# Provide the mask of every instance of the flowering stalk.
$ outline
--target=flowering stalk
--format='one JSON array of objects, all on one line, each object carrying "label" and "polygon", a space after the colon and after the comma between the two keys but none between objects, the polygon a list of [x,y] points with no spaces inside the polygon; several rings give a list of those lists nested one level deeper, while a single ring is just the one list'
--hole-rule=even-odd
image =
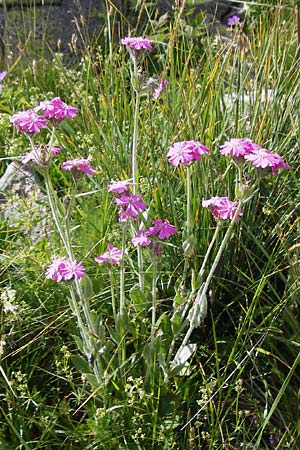
[{"label": "flowering stalk", "polygon": [[184,240],[183,244],[184,258],[184,267],[182,280],[181,284],[181,288],[184,293],[185,289],[185,285],[188,271],[189,267],[189,258],[193,252],[193,246],[192,248],[193,243],[191,242],[192,234],[191,211],[191,197],[192,193],[191,186],[191,166],[187,164],[186,169],[186,195],[187,199],[186,214],[186,222]]},{"label": "flowering stalk", "polygon": [[111,294],[112,306],[113,314],[115,325],[116,327],[117,321],[116,304],[114,288],[114,281],[113,272],[112,268],[109,268],[110,282]]},{"label": "flowering stalk", "polygon": [[[67,220],[70,213],[70,209],[68,209],[68,214],[64,214],[63,221],[64,225],[63,227],[59,218],[59,211],[63,211],[63,207],[56,195],[52,185],[48,169],[45,173],[45,182],[47,194],[52,215],[55,224],[58,232],[63,244],[69,259],[72,261],[74,260],[74,256],[72,247],[71,242],[69,226],[68,220]],[[90,313],[89,305],[87,300],[84,296],[78,281],[77,279],[74,279],[77,294],[80,300],[86,322],[88,326],[88,333],[96,335]],[[79,327],[81,329],[83,325],[82,322],[80,313],[78,309],[75,310]],[[71,201],[72,204],[72,198]]]},{"label": "flowering stalk", "polygon": [[152,323],[151,330],[151,339],[153,340],[155,333],[156,313],[156,308],[157,298],[156,293],[157,273],[157,259],[155,255],[153,257],[153,261],[152,265],[153,269],[152,282],[152,316],[151,325]]},{"label": "flowering stalk", "polygon": [[205,255],[203,262],[199,271],[198,279],[202,280],[205,268],[212,249],[219,233],[219,231],[222,225],[222,221],[218,220],[217,225],[213,236]]},{"label": "flowering stalk", "polygon": [[237,205],[236,210],[230,223],[223,239],[221,243],[218,251],[209,273],[204,284],[203,289],[199,288],[201,289],[201,295],[206,295],[207,290],[209,286],[210,281],[213,276],[219,262],[224,249],[228,241],[231,234],[233,228],[240,213],[243,200],[239,200],[238,204]]},{"label": "flowering stalk", "polygon": [[[83,294],[78,279],[75,277],[73,281],[77,295],[80,301],[87,328],[86,327],[83,321],[74,290],[73,284],[69,284],[70,297],[69,302],[71,309],[76,317],[77,322],[87,359],[92,367],[95,375],[98,381],[101,382],[101,377],[99,372],[98,361],[92,361],[94,352],[94,347],[91,341],[92,337],[97,335],[92,320],[88,301]],[[53,188],[49,172],[49,167],[47,164],[43,171],[47,195],[52,217],[58,233],[70,261],[74,261],[74,256],[72,247],[68,220],[70,215],[75,196],[75,188],[67,210],[67,212],[58,198]],[[27,135],[30,143],[33,156],[38,162],[39,154],[30,135]],[[49,142],[46,148],[51,149],[54,138],[55,127],[53,126]]]},{"label": "flowering stalk", "polygon": [[139,117],[140,97],[140,91],[138,77],[139,76],[138,72],[138,68],[136,58],[134,58],[133,61],[134,66],[132,76],[132,85],[135,99],[134,104],[134,115],[133,130],[132,153],[132,169],[133,189],[133,193],[136,195],[138,191],[138,159],[137,151],[138,143],[138,121]]},{"label": "flowering stalk", "polygon": [[[133,191],[134,195],[136,195],[138,191],[139,172],[138,167],[138,125],[139,116],[140,100],[140,90],[138,76],[138,67],[136,58],[134,56],[133,61],[133,67],[132,82],[133,90],[135,98],[134,115],[133,131],[132,154],[132,169]],[[137,246],[138,270],[139,287],[142,292],[144,291],[144,282],[143,259],[142,251],[140,247],[141,246]]]},{"label": "flowering stalk", "polygon": [[[119,360],[120,370],[124,363],[126,358],[125,333],[124,327],[125,311],[125,270],[124,257],[121,258],[120,265],[120,293],[119,316],[119,321],[120,341],[119,356]],[[125,253],[126,245],[126,224],[123,224],[122,231],[122,255],[126,254]]]},{"label": "flowering stalk", "polygon": [[201,321],[201,313],[199,318],[199,312],[202,307],[206,314],[207,305],[206,300],[206,294],[211,280],[217,267],[224,249],[228,241],[231,234],[232,230],[241,211],[241,206],[244,200],[240,200],[238,203],[234,214],[226,232],[210,270],[205,281],[201,286],[198,291],[195,297],[195,301],[189,313],[189,317],[190,325],[188,330],[176,354],[179,355],[182,350],[187,343],[195,327],[199,326],[199,322]]}]

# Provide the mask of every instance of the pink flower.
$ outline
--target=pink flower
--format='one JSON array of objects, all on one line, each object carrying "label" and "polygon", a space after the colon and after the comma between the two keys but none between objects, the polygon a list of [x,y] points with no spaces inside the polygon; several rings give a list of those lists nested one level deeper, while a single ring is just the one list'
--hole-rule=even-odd
[{"label": "pink flower", "polygon": [[84,267],[83,267],[82,263],[75,260],[72,261],[67,259],[64,263],[63,267],[60,268],[60,272],[64,280],[68,281],[74,278],[77,279],[84,277],[85,273]]},{"label": "pink flower", "polygon": [[138,51],[143,50],[150,50],[152,49],[151,42],[148,38],[138,37],[126,37],[121,39],[121,44],[125,45],[133,49]]},{"label": "pink flower", "polygon": [[59,282],[63,280],[63,277],[61,273],[61,269],[64,265],[66,258],[59,257],[52,260],[52,262],[48,267],[45,274],[46,278]]},{"label": "pink flower", "polygon": [[186,165],[193,161],[201,159],[204,153],[209,153],[209,149],[199,142],[193,141],[181,141],[173,144],[173,146],[169,148],[167,155],[169,163],[177,167],[180,163]]},{"label": "pink flower", "polygon": [[[212,197],[211,199],[202,201],[202,206],[210,209],[212,213],[215,218],[225,220],[230,219],[232,220],[237,210],[238,202],[231,201],[228,197],[224,196],[225,197]],[[242,209],[240,209],[237,216],[236,221],[238,221],[238,217],[243,215]]]},{"label": "pink flower", "polygon": [[138,231],[136,235],[131,241],[134,246],[138,246],[145,247],[150,245],[151,241],[151,240],[146,233],[142,231]]},{"label": "pink flower", "polygon": [[23,157],[22,162],[23,164],[27,164],[30,161],[32,161],[39,166],[42,167],[48,166],[50,161],[50,158],[61,152],[61,149],[58,147],[51,147],[50,150],[48,145],[37,145],[37,146]]},{"label": "pink flower", "polygon": [[70,160],[66,161],[61,164],[61,169],[67,171],[71,171],[75,174],[79,173],[77,172],[79,171],[87,174],[88,175],[94,175],[96,172],[96,168],[92,167],[88,159],[83,159],[77,158],[79,159]]},{"label": "pink flower", "polygon": [[[125,213],[126,215],[127,216],[133,219],[137,218],[138,213],[143,211],[147,208],[146,204],[142,202],[142,195],[136,195],[130,194],[132,195],[123,195],[122,194],[120,198],[115,198],[115,203],[119,206],[121,207],[121,213]],[[125,220],[120,220],[123,221]]]},{"label": "pink flower", "polygon": [[108,247],[108,251],[99,256],[95,258],[95,261],[101,264],[102,263],[115,264],[119,263],[122,257],[122,251],[115,247],[111,244],[108,244],[107,249]]},{"label": "pink flower", "polygon": [[72,118],[76,116],[77,112],[77,107],[69,106],[60,99],[60,97],[56,97],[53,99],[40,102],[39,106],[35,107],[34,110],[36,112],[43,111],[43,116],[49,119],[53,119],[61,121],[66,118]]},{"label": "pink flower", "polygon": [[9,118],[10,122],[15,126],[16,126],[21,133],[35,134],[39,133],[41,128],[47,127],[48,122],[45,118],[39,115],[33,110],[25,110],[27,111],[22,111],[15,114]]},{"label": "pink flower", "polygon": [[159,244],[158,245],[155,241],[152,245],[152,249],[154,253],[154,254],[157,258],[159,256],[163,253],[163,249]]},{"label": "pink flower", "polygon": [[154,89],[152,96],[155,99],[157,99],[165,88],[168,82],[167,80],[162,78],[160,81],[159,85]]},{"label": "pink flower", "polygon": [[283,168],[289,169],[291,167],[286,163],[285,163],[281,157],[276,153],[274,153],[264,148],[260,148],[253,151],[248,155],[244,156],[246,160],[251,161],[254,167],[259,168],[270,170],[276,175],[278,174],[278,169]]},{"label": "pink flower", "polygon": [[232,26],[238,23],[240,23],[240,17],[235,15],[231,17],[228,20],[228,26]]},{"label": "pink flower", "polygon": [[146,232],[146,235],[149,236],[153,235],[157,235],[159,239],[163,240],[168,238],[177,232],[177,231],[176,227],[170,224],[168,220],[163,221],[161,220],[153,220],[154,226],[150,227]]},{"label": "pink flower", "polygon": [[[6,71],[1,71],[0,74],[0,81],[2,81],[5,77],[7,73]],[[3,86],[1,83],[0,86],[0,94],[2,91]]]},{"label": "pink flower", "polygon": [[257,144],[253,143],[250,139],[244,138],[232,138],[228,141],[225,141],[225,143],[219,147],[221,148],[220,153],[223,155],[230,155],[233,157],[243,157],[246,155],[250,154],[252,151],[260,148]]},{"label": "pink flower", "polygon": [[58,257],[60,258],[54,258],[51,263],[48,267],[45,274],[47,279],[51,279],[57,282],[64,281],[68,281],[74,278],[77,279],[82,278],[85,274],[84,268],[81,262],[78,263],[76,260],[72,261],[66,258]]},{"label": "pink flower", "polygon": [[120,181],[116,181],[112,180],[110,184],[107,187],[108,192],[111,192],[117,194],[121,194],[125,192],[128,192],[131,186],[133,186],[133,183],[127,180]]}]

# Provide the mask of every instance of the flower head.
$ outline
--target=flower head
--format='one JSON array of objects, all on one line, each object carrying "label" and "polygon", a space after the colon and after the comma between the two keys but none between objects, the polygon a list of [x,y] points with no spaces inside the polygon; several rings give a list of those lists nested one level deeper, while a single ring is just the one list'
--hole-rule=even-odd
[{"label": "flower head", "polygon": [[131,239],[132,244],[135,246],[139,246],[144,247],[148,246],[151,244],[151,240],[148,235],[144,232],[142,231],[138,231],[135,237]]},{"label": "flower head", "polygon": [[64,263],[62,268],[61,266],[60,270],[60,274],[61,273],[64,280],[68,281],[74,278],[77,279],[84,277],[85,273],[84,268],[81,262],[78,262],[75,260],[72,261],[67,259]]},{"label": "flower head", "polygon": [[95,261],[101,264],[102,263],[115,264],[119,263],[122,257],[122,251],[115,247],[111,244],[108,244],[107,249],[108,247],[108,251],[99,256],[95,258]]},{"label": "flower head", "polygon": [[[211,210],[211,212],[215,218],[220,219],[226,220],[228,219],[232,220],[236,213],[238,204],[237,202],[231,201],[228,197],[224,196],[222,197],[212,197],[211,199],[202,201],[202,206]],[[236,218],[236,221],[238,221],[238,217],[243,215],[242,209],[240,209]]]},{"label": "flower head", "polygon": [[82,278],[85,274],[84,268],[81,262],[78,262],[75,260],[72,261],[66,258],[61,257],[57,258],[54,258],[51,263],[48,267],[45,274],[47,279],[51,279],[57,282],[64,281],[68,281],[72,279],[77,279]]},{"label": "flower head", "polygon": [[150,50],[152,49],[151,42],[148,38],[140,37],[126,37],[121,39],[121,44],[125,45],[132,49],[137,51],[144,50]]},{"label": "flower head", "polygon": [[228,22],[228,26],[233,26],[239,23],[240,23],[240,17],[235,15],[231,17],[229,17]]},{"label": "flower head", "polygon": [[26,165],[29,161],[32,161],[40,167],[43,168],[48,166],[52,157],[61,152],[61,149],[58,147],[50,147],[50,149],[48,145],[37,145],[36,147],[24,156],[21,162]]},{"label": "flower head", "polygon": [[88,175],[93,175],[97,172],[95,168],[91,166],[89,159],[83,159],[77,158],[79,159],[70,160],[63,162],[61,165],[62,170],[69,171],[71,171],[76,177],[78,174],[78,172],[82,172]]},{"label": "flower head", "polygon": [[41,116],[32,110],[25,110],[27,111],[22,111],[12,115],[9,119],[12,124],[18,128],[19,132],[24,133],[32,134],[36,134],[40,132],[40,129],[46,127],[49,121],[44,117]]},{"label": "flower head", "polygon": [[177,232],[177,230],[175,226],[171,224],[170,224],[168,220],[163,221],[161,220],[153,220],[154,226],[150,227],[146,232],[145,234],[148,236],[157,235],[159,239],[163,240],[168,238]]},{"label": "flower head", "polygon": [[220,153],[225,156],[230,155],[233,157],[237,158],[242,157],[251,153],[252,151],[260,148],[257,144],[253,143],[250,139],[244,138],[232,138],[228,141],[227,142],[226,140],[224,144],[220,146]]},{"label": "flower head", "polygon": [[[0,81],[2,81],[5,77],[7,73],[6,71],[1,71],[0,74]],[[1,83],[0,86],[0,94],[2,91],[3,86]]]},{"label": "flower head", "polygon": [[173,144],[169,149],[167,155],[169,163],[177,167],[180,163],[186,165],[193,161],[201,159],[204,153],[209,153],[209,149],[205,146],[199,142],[193,141],[181,141]]},{"label": "flower head", "polygon": [[266,149],[262,148],[257,148],[259,149],[254,150],[249,154],[245,156],[245,159],[252,162],[253,166],[257,168],[265,169],[273,172],[276,176],[278,173],[278,169],[283,168],[289,169],[291,167],[286,163],[285,163],[281,157],[276,153],[274,153]]},{"label": "flower head", "polygon": [[158,243],[154,242],[152,244],[152,248],[154,255],[154,256],[158,257],[159,256],[163,253],[163,248]]},{"label": "flower head", "polygon": [[107,191],[116,194],[121,194],[129,191],[130,187],[134,185],[135,184],[127,180],[120,181],[116,181],[112,180],[110,184],[107,187]]},{"label": "flower head", "polygon": [[35,107],[34,110],[36,112],[42,111],[44,117],[50,119],[54,119],[58,121],[61,121],[66,118],[72,118],[76,116],[77,112],[77,107],[69,106],[60,99],[60,97],[56,97],[53,99],[40,102],[39,106]]},{"label": "flower head", "polygon": [[[147,207],[147,206],[142,200],[142,195],[128,195],[122,194],[119,198],[115,198],[115,200],[114,200],[117,205],[121,207],[121,211],[120,211],[123,219],[125,219],[124,214],[129,218],[135,219],[138,215],[140,212],[144,211]],[[121,220],[119,221],[123,221],[125,220]]]},{"label": "flower head", "polygon": [[155,99],[157,99],[163,91],[165,88],[168,82],[166,79],[162,78],[157,86],[154,90],[152,94],[152,97]]}]

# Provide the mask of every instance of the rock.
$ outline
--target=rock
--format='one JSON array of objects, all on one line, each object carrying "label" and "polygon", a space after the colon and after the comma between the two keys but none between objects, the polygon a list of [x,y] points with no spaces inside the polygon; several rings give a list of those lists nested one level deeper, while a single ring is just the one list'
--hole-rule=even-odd
[{"label": "rock", "polygon": [[[209,1],[201,2],[197,5],[189,6],[185,9],[187,10],[191,9],[193,11],[192,16],[196,16],[204,11],[206,15],[206,22],[209,23],[219,22],[223,24],[227,25],[228,18],[234,15],[240,15],[242,12],[244,7],[243,2],[239,1],[223,0],[213,0]],[[174,1],[168,0],[158,0],[158,8],[159,14],[164,14],[173,10]]]},{"label": "rock", "polygon": [[[47,50],[55,52],[59,51],[70,54],[76,53],[81,54],[81,50],[85,48],[90,39],[99,34],[105,25],[106,7],[104,1],[92,0],[37,0],[33,2],[29,0],[0,0],[0,34],[2,38],[2,50],[8,58],[24,52],[28,49],[38,52],[42,50],[44,55]],[[192,17],[205,11],[207,23],[220,23],[227,24],[228,17],[242,12],[243,3],[239,1],[223,0],[211,0],[187,7],[186,10],[192,9]],[[112,17],[114,17],[117,29],[119,24],[122,20],[122,16],[128,17],[133,27],[140,11],[132,6],[132,0],[113,0],[109,3]],[[174,10],[174,0],[157,0],[157,10],[159,15],[172,14]]]},{"label": "rock", "polygon": [[1,8],[0,17],[0,30],[6,58],[24,52],[28,49],[37,52],[43,50],[43,55],[48,49],[49,53],[58,51],[71,53],[77,48],[78,52],[94,34],[99,33],[104,22],[100,20],[100,14],[103,13],[103,3],[95,0],[85,0],[81,1],[77,0],[41,0],[33,2],[17,0],[11,2],[5,2],[6,6]]},{"label": "rock", "polygon": [[17,230],[26,237],[36,242],[49,233],[50,229],[49,224],[49,212],[47,206],[47,198],[40,188],[41,179],[31,168],[18,162],[12,162],[7,168],[4,174],[0,179],[0,218],[6,221],[9,226]]}]

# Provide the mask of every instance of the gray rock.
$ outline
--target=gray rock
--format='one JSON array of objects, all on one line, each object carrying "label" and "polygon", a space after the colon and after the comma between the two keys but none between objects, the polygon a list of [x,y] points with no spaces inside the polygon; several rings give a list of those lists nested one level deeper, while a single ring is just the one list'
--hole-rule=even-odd
[{"label": "gray rock", "polygon": [[36,242],[50,232],[49,222],[50,222],[46,196],[42,191],[40,187],[40,177],[35,173],[33,169],[18,162],[12,162],[7,168],[4,174],[0,179],[0,218],[6,221],[9,226],[15,229],[32,242]]},{"label": "gray rock", "polygon": [[[26,49],[38,51],[43,49],[44,55],[48,48],[55,52],[59,51],[70,54],[79,54],[92,37],[100,33],[105,23],[106,7],[104,1],[92,0],[37,0],[33,2],[29,0],[0,0],[0,34],[2,38],[0,45],[7,58],[14,56],[19,53],[26,53]],[[191,8],[194,16],[205,11],[207,23],[220,23],[227,24],[228,17],[242,12],[243,6],[242,2],[227,0],[210,0],[186,8]],[[133,8],[131,0],[111,0],[111,12],[115,18],[116,28],[118,28],[118,22],[122,22],[122,15],[129,17],[133,26],[139,11]],[[168,14],[173,15],[175,2],[171,0],[157,0],[157,10],[159,15]]]},{"label": "gray rock", "polygon": [[[219,22],[227,25],[228,18],[234,15],[238,15],[242,13],[244,7],[243,2],[239,1],[223,0],[211,0],[209,1],[205,1],[187,8],[193,11],[193,16],[197,16],[199,14],[203,12],[206,14],[206,22],[209,23]],[[160,14],[164,14],[173,10],[174,1],[170,0],[158,0],[158,10]]]}]

